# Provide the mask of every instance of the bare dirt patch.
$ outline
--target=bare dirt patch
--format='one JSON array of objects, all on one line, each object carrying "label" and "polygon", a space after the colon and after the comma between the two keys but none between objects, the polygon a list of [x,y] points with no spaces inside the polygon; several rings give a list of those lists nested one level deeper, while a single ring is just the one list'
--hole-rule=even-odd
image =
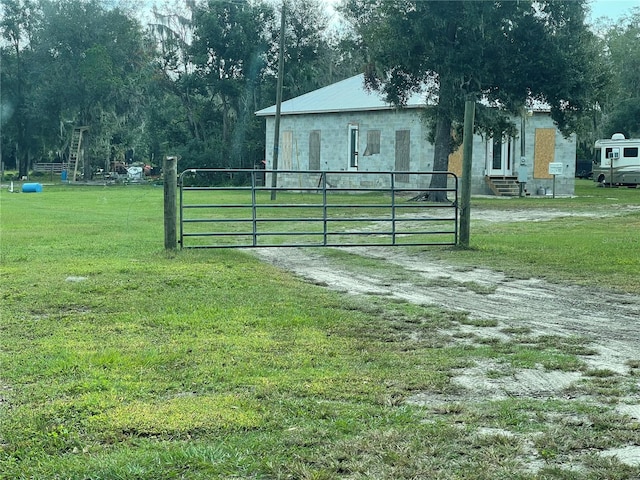
[{"label": "bare dirt patch", "polygon": [[[466,312],[470,321],[494,321],[495,326],[460,326],[468,333],[499,339],[509,330],[526,329],[531,337],[553,336],[584,339],[592,354],[579,356],[587,366],[581,371],[566,372],[541,369],[522,369],[504,377],[490,378],[491,365],[477,365],[460,372],[453,380],[465,393],[455,399],[460,402],[491,398],[496,399],[511,397],[562,398],[567,396],[567,390],[589,376],[588,372],[607,372],[634,386],[619,401],[617,412],[637,422],[640,408],[640,383],[633,367],[640,358],[640,296],[599,290],[573,285],[552,283],[538,278],[519,279],[485,268],[461,267],[436,258],[427,251],[418,252],[396,247],[350,247],[347,252],[381,262],[379,269],[364,271],[326,255],[316,249],[294,248],[274,248],[258,249],[253,252],[262,259],[298,275],[313,283],[352,295],[378,295],[423,305],[434,305],[448,310]],[[601,216],[603,212],[581,213],[540,210],[474,212],[474,221],[541,221],[564,216]],[[640,465],[640,440],[638,444],[603,452],[633,466]],[[451,401],[444,396],[424,393],[409,399],[409,403],[431,406]]]},{"label": "bare dirt patch", "polygon": [[[413,252],[397,247],[350,247],[348,252],[388,263],[391,268],[404,270],[406,275],[390,280],[388,272],[383,266],[377,273],[357,271],[347,265],[332,260],[318,251],[301,248],[267,248],[253,251],[260,258],[320,285],[351,294],[374,294],[393,297],[417,304],[432,304],[449,310],[468,312],[470,319],[494,319],[501,323],[495,332],[504,327],[526,327],[532,329],[535,335],[583,336],[593,341],[592,347],[600,353],[587,358],[593,368],[608,369],[623,374],[629,371],[628,361],[638,360],[640,356],[640,296],[571,285],[552,283],[537,278],[517,279],[487,268],[467,267],[463,268],[435,258],[427,251]],[[602,212],[574,212],[542,210],[475,211],[473,221],[541,221],[559,217],[578,216],[602,216]]]},{"label": "bare dirt patch", "polygon": [[619,373],[627,373],[629,369],[627,362],[638,358],[640,354],[640,297],[633,295],[598,291],[580,286],[553,284],[540,279],[515,279],[485,268],[461,268],[430,256],[428,252],[411,253],[400,248],[386,247],[364,248],[350,248],[349,252],[383,261],[409,272],[405,279],[390,281],[383,268],[378,274],[357,272],[333,261],[318,252],[301,249],[262,249],[255,252],[263,259],[318,284],[353,295],[374,294],[393,297],[417,304],[432,304],[450,310],[467,312],[471,319],[497,319],[500,327],[528,327],[538,335],[583,336],[593,341],[592,347],[600,353],[586,358],[593,368],[612,370]]}]

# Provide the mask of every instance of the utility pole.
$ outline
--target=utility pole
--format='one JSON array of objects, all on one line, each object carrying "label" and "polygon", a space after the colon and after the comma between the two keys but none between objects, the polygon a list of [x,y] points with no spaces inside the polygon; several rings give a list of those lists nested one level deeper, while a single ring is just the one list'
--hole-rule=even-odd
[{"label": "utility pole", "polygon": [[460,202],[460,230],[459,245],[464,248],[469,248],[470,228],[470,209],[471,187],[472,160],[473,140],[473,135],[475,111],[475,100],[466,100],[465,107],[463,133],[463,155],[461,195]]},{"label": "utility pole", "polygon": [[281,10],[280,42],[279,47],[278,72],[277,88],[276,111],[274,131],[274,143],[273,154],[271,190],[271,201],[276,200],[277,177],[278,161],[279,147],[280,125],[282,95],[284,71],[284,47],[285,25],[285,1],[283,0]]}]

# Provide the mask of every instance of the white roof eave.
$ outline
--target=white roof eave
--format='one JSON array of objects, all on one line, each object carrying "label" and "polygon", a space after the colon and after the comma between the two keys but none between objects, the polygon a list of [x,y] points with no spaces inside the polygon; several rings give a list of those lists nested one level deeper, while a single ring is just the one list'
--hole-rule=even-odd
[{"label": "white roof eave", "polygon": [[[397,107],[393,106],[373,107],[364,107],[344,109],[340,109],[334,108],[335,109],[299,110],[295,110],[281,111],[281,115],[292,115],[315,114],[341,113],[346,112],[355,112],[388,111],[393,110],[414,109],[425,108],[427,105],[409,105],[411,106]],[[270,107],[256,112],[256,116],[266,117],[271,116],[275,116],[276,113],[275,108]]]}]

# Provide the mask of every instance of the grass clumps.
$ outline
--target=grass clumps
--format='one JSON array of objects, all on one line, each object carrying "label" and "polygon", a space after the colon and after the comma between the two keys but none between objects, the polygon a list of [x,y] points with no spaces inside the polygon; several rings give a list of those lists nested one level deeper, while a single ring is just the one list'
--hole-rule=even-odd
[{"label": "grass clumps", "polygon": [[118,405],[90,418],[91,427],[105,434],[178,438],[189,438],[200,432],[229,431],[241,431],[258,428],[265,423],[258,403],[227,394],[223,395],[199,395],[187,393],[162,401],[139,401]]},{"label": "grass clumps", "polygon": [[[167,254],[162,249],[162,191],[151,187],[103,188],[52,186],[42,195],[10,195],[0,191],[2,232],[0,256],[0,478],[139,479],[293,478],[306,479],[502,478],[519,479],[541,478],[532,467],[542,458],[552,472],[554,460],[579,456],[587,478],[631,478],[640,474],[637,468],[584,460],[581,449],[626,445],[637,433],[637,425],[593,408],[589,402],[563,398],[496,397],[472,393],[455,381],[462,372],[484,361],[493,366],[486,376],[498,384],[524,367],[584,371],[578,356],[589,354],[586,339],[536,338],[528,327],[501,327],[502,320],[471,321],[466,314],[379,296],[347,296],[304,282],[241,251],[186,251]],[[630,393],[617,377],[594,372],[581,394],[597,387],[599,394]],[[554,414],[576,411],[589,418],[589,424],[562,423],[562,430],[554,429]],[[331,259],[353,264],[358,272],[376,272],[380,263],[343,255]],[[390,281],[410,281],[404,270],[392,270]],[[478,284],[452,285],[483,294]],[[579,440],[587,427],[595,427],[598,434]],[[568,447],[553,439],[559,433]]]}]

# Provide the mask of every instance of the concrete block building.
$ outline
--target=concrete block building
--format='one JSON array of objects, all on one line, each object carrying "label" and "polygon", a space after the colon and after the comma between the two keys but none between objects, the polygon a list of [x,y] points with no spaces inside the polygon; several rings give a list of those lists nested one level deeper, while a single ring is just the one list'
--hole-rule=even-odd
[{"label": "concrete block building", "polygon": [[[281,106],[281,114],[278,170],[309,170],[363,172],[380,171],[433,171],[434,146],[427,140],[428,128],[420,115],[426,106],[426,96],[417,94],[409,98],[406,107],[398,109],[384,101],[379,93],[366,90],[362,74],[283,102]],[[551,119],[548,107],[538,104],[531,107],[523,117],[513,119],[517,129],[516,136],[509,138],[488,138],[474,135],[471,192],[477,195],[517,195],[520,189],[518,182],[523,182],[527,193],[534,195],[550,193],[554,177],[550,172],[549,164],[553,163],[556,171],[561,162],[561,174],[555,174],[555,194],[572,195],[574,191],[576,145],[575,135],[565,138]],[[276,105],[255,112],[266,119],[266,169],[272,169]],[[449,170],[460,176],[462,167],[462,152],[460,148],[449,157]],[[428,183],[428,176],[399,176],[398,181]],[[348,182],[375,182],[370,176],[348,175]],[[278,176],[279,186],[296,187],[285,183],[292,177]],[[427,188],[427,184],[407,185],[402,187]]]}]

